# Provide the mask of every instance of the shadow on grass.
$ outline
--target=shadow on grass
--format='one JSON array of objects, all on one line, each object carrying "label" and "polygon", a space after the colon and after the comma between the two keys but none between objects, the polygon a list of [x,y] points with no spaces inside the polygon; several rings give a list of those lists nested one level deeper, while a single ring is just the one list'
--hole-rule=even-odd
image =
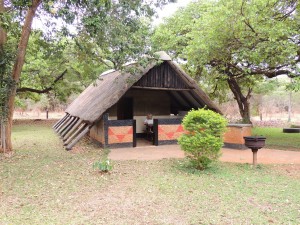
[{"label": "shadow on grass", "polygon": [[247,163],[240,164],[238,163],[234,163],[222,162],[218,161],[211,163],[207,169],[203,170],[199,170],[193,167],[193,165],[188,159],[184,159],[182,160],[178,160],[174,161],[172,167],[177,170],[183,173],[189,174],[200,175],[214,175],[230,173],[230,171],[238,171],[242,173],[244,172],[247,173],[252,172],[250,173],[264,172],[269,169],[264,165],[259,164],[255,167],[252,166],[254,165]]},{"label": "shadow on grass", "polygon": [[173,169],[174,168],[184,173],[191,174],[201,175],[206,174],[216,174],[221,171],[221,167],[220,163],[216,162],[210,164],[208,168],[204,170],[199,170],[195,168],[191,162],[187,159],[182,159],[184,160],[180,160],[174,161],[173,165]]}]

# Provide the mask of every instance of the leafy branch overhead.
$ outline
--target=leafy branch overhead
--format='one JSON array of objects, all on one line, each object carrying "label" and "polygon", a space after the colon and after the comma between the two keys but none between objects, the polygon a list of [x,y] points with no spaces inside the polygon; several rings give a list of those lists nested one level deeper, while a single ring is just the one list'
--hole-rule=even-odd
[{"label": "leafy branch overhead", "polygon": [[[17,91],[32,91],[38,93],[61,89],[65,96],[73,92],[73,85],[78,86],[82,79],[83,74],[94,75],[97,71],[102,70],[107,66],[106,60],[110,61],[114,67],[118,68],[126,62],[135,59],[149,51],[149,38],[150,18],[154,13],[154,6],[160,6],[173,0],[155,0],[150,2],[145,0],[139,1],[87,0],[13,0],[0,0],[0,54],[1,71],[0,78],[1,96],[1,111],[8,111],[6,115],[1,115],[1,142],[0,149],[12,151],[11,134],[12,120],[15,98]],[[75,38],[79,39],[85,35],[85,40],[90,40],[97,51],[91,57],[86,53],[84,60],[75,62],[78,57],[84,55],[79,53],[73,58],[69,51],[74,49]],[[35,18],[41,19],[44,29],[40,32],[33,32],[36,36],[31,36],[32,26]],[[72,85],[59,85],[63,79],[70,80]],[[7,89],[8,83],[7,77],[11,79],[14,84]],[[28,47],[32,47],[30,53],[26,55]],[[76,28],[76,32],[70,32],[72,28]],[[71,79],[79,75],[76,80]],[[69,41],[71,46],[66,45]],[[3,54],[7,52],[12,54]]]},{"label": "leafy branch overhead", "polygon": [[[36,3],[41,5],[37,13],[37,19],[42,18],[44,28],[43,31],[34,30],[30,37],[24,66],[23,75],[18,86],[18,93],[26,91],[38,93],[45,93],[49,91],[58,91],[59,95],[65,95],[59,89],[59,85],[56,85],[54,89],[52,85],[57,83],[56,79],[66,68],[69,72],[63,75],[74,85],[68,86],[73,87],[81,83],[83,87],[76,87],[70,91],[66,91],[68,95],[75,90],[79,91],[98,76],[102,72],[107,69],[114,68],[119,69],[125,63],[129,61],[135,60],[149,51],[149,44],[150,18],[155,12],[154,7],[163,5],[170,1],[153,1],[153,4],[148,4],[143,1],[111,1],[107,0],[97,1],[80,1],[71,0],[67,1],[36,1]],[[21,34],[21,28],[19,23],[24,19],[25,13],[29,6],[31,6],[31,1],[6,1],[6,11],[1,19],[9,37],[9,41],[17,45],[18,38]]]},{"label": "leafy branch overhead", "polygon": [[250,121],[249,100],[254,88],[258,82],[281,75],[286,75],[290,77],[300,77],[298,65],[300,60],[299,17],[300,6],[297,0],[288,1],[274,0],[267,1],[263,0],[248,1],[244,0],[221,0],[219,1],[200,1],[192,3],[187,7],[179,11],[172,17],[166,20],[156,31],[153,39],[157,48],[161,44],[174,56],[187,61],[185,67],[199,79],[200,83],[214,94],[220,94],[229,88],[233,94],[239,106],[241,116],[246,121]]}]

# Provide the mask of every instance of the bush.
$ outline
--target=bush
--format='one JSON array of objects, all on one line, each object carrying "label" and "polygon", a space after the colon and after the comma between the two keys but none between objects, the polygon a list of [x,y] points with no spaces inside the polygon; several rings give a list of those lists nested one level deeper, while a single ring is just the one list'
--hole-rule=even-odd
[{"label": "bush", "polygon": [[186,153],[192,164],[196,169],[202,170],[207,168],[210,163],[216,160],[220,157],[220,150],[223,145],[223,135],[226,129],[227,124],[227,120],[219,114],[207,109],[199,109],[190,111],[184,118],[182,123],[184,128],[187,132],[181,136],[178,140],[182,150]]}]

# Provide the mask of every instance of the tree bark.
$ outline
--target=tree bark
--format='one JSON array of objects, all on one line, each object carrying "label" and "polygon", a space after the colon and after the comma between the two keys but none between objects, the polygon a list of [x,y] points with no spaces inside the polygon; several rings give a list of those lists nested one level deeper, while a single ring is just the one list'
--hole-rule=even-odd
[{"label": "tree bark", "polygon": [[66,68],[60,75],[56,77],[56,78],[49,87],[39,90],[40,89],[36,89],[25,87],[17,88],[16,92],[18,93],[25,92],[29,92],[41,94],[45,93],[49,93],[54,87],[56,83],[63,79],[64,75],[66,74],[68,70]]},{"label": "tree bark", "polygon": [[[2,51],[3,49],[3,47],[6,42],[7,37],[7,33],[5,31],[1,26],[0,28],[0,47]],[[4,0],[0,0],[0,13],[3,13],[5,11],[4,4]]]},{"label": "tree bark", "polygon": [[[5,152],[6,148],[5,135],[5,125],[3,121],[3,119],[1,116],[0,121],[0,152]],[[1,27],[0,28],[0,61],[1,63],[4,59],[4,46],[6,42],[7,38],[7,34],[5,30]],[[2,87],[2,80],[4,77],[5,69],[5,65],[3,64],[0,69],[0,84]],[[4,4],[4,0],[0,0],[0,13],[2,13],[5,11]],[[2,104],[1,102],[1,108],[2,106],[3,102]]]},{"label": "tree bark", "polygon": [[246,96],[244,96],[239,85],[234,77],[229,77],[227,80],[228,85],[234,95],[236,101],[237,101],[239,109],[240,114],[242,118],[242,122],[245,123],[252,123],[250,117],[250,99],[252,91],[253,90],[249,88]]},{"label": "tree bark", "polygon": [[[20,77],[24,63],[25,59],[26,50],[31,31],[32,22],[35,15],[36,11],[42,0],[33,0],[31,5],[28,8],[23,27],[22,26],[22,31],[18,47],[18,49],[16,58],[12,72],[12,77],[16,84],[19,82]],[[12,126],[14,107],[14,103],[16,92],[16,86],[15,84],[11,91],[8,101],[8,116],[6,126],[6,145],[7,151],[13,151],[11,138]]]}]

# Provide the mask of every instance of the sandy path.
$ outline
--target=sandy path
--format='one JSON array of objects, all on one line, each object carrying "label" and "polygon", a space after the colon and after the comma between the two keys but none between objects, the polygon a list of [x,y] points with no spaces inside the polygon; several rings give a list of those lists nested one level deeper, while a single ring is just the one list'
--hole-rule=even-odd
[{"label": "sandy path", "polygon": [[[154,146],[147,146],[132,148],[128,148],[112,149],[108,157],[113,160],[157,160],[167,158],[184,158],[184,153],[180,149],[179,145],[165,145],[156,147]],[[269,149],[264,149],[264,148],[258,151],[258,163],[265,164],[300,164],[300,152],[290,151],[285,151]],[[246,163],[252,163],[252,154],[251,150],[235,150],[226,148],[222,148],[222,154],[221,161],[227,162]]]}]

